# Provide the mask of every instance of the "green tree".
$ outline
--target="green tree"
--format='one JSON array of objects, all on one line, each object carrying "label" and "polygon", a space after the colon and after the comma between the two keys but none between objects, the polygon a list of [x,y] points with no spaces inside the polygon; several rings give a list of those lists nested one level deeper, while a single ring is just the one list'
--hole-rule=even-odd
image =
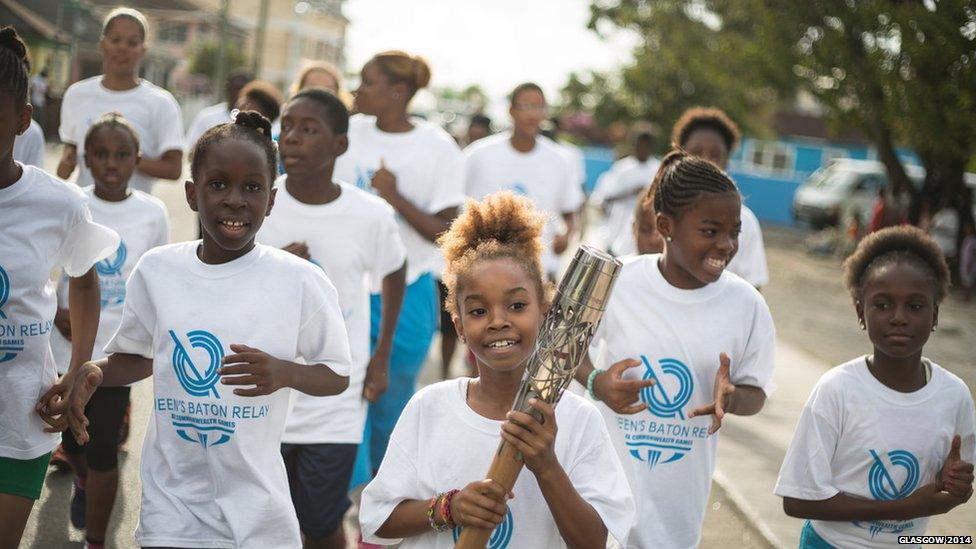
[{"label": "green tree", "polygon": [[[204,42],[199,45],[191,55],[188,65],[188,69],[191,74],[198,74],[208,76],[213,83],[216,77],[218,46],[216,42]],[[246,58],[239,43],[229,42],[225,48],[225,65],[228,72],[245,67]]]}]

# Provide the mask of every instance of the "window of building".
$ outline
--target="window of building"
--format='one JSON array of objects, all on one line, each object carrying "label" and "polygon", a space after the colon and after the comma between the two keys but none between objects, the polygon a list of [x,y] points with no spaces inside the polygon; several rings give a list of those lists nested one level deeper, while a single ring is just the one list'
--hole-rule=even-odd
[{"label": "window of building", "polygon": [[794,147],[788,144],[776,141],[753,141],[751,145],[751,152],[746,158],[752,169],[764,171],[783,172],[790,172],[794,170],[795,152]]}]

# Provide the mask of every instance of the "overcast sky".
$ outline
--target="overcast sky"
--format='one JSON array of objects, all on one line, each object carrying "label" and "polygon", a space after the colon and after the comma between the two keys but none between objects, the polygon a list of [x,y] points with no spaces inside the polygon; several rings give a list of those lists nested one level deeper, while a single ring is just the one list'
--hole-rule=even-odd
[{"label": "overcast sky", "polygon": [[625,63],[630,59],[635,38],[619,34],[604,42],[585,27],[589,14],[589,0],[346,0],[344,12],[351,22],[347,32],[346,54],[349,71],[356,72],[373,54],[386,49],[399,49],[424,56],[432,67],[432,85],[460,87],[478,83],[495,101],[502,98],[518,83],[531,80],[541,85],[548,94],[554,94],[565,82],[570,72],[588,69],[609,69]]}]

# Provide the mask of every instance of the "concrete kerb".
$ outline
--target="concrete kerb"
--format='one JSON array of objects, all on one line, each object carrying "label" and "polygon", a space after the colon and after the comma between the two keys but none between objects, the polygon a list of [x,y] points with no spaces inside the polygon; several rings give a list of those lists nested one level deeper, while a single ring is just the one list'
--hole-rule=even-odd
[{"label": "concrete kerb", "polygon": [[787,545],[780,540],[755,509],[751,506],[743,495],[735,488],[733,484],[726,476],[716,469],[713,475],[713,480],[716,486],[724,492],[726,497],[732,504],[741,517],[753,527],[763,538],[768,544],[778,549],[786,549]]}]

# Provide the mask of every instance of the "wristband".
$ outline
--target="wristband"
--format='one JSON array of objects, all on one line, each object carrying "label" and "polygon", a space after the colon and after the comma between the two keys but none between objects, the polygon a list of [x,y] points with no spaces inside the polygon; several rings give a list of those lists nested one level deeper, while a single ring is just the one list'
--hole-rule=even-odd
[{"label": "wristband", "polygon": [[452,529],[456,526],[451,513],[451,505],[453,498],[459,491],[458,489],[454,489],[444,494],[441,514],[447,528]]},{"label": "wristband", "polygon": [[447,530],[450,528],[445,524],[438,524],[436,520],[436,511],[439,509],[441,502],[444,498],[445,494],[441,493],[432,499],[426,513],[430,525],[432,529],[439,533]]},{"label": "wristband", "polygon": [[600,401],[601,399],[595,394],[594,389],[594,385],[597,375],[604,373],[604,370],[594,368],[592,372],[588,375],[586,388],[587,392],[591,398],[595,401]]}]

